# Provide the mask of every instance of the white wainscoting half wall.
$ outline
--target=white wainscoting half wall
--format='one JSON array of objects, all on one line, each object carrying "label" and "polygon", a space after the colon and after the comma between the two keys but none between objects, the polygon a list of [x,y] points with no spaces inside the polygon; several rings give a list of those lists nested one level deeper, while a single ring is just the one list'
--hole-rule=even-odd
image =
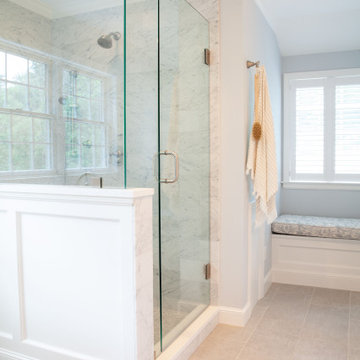
[{"label": "white wainscoting half wall", "polygon": [[273,234],[272,237],[272,279],[274,282],[345,290],[360,291],[360,241],[352,240],[309,237]]},{"label": "white wainscoting half wall", "polygon": [[0,360],[118,360],[153,359],[152,258],[152,189],[99,189],[86,187],[45,186],[16,184],[0,186]]}]

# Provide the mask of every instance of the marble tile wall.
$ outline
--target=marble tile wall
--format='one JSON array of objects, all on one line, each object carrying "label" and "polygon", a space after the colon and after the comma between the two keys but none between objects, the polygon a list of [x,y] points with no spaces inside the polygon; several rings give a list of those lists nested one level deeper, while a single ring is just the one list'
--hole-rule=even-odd
[{"label": "marble tile wall", "polygon": [[210,250],[211,278],[210,297],[212,305],[218,305],[219,266],[220,262],[219,254],[220,248],[220,222],[221,212],[220,189],[220,148],[221,144],[220,95],[219,89],[220,75],[220,30],[219,26],[220,16],[220,4],[219,0],[189,0],[190,4],[196,9],[209,21],[211,58],[210,73]]},{"label": "marble tile wall", "polygon": [[[123,154],[120,158],[114,155],[124,153],[123,144],[124,112],[123,108],[124,100],[124,81],[123,16],[123,6],[116,7],[54,19],[51,24],[51,52],[55,55],[74,63],[83,65],[91,69],[101,71],[110,77],[110,86],[105,89],[104,100],[106,119],[108,123],[108,143],[110,156],[108,160],[111,168],[111,174],[98,174],[103,177],[105,187],[123,187],[123,177],[124,165]],[[113,47],[109,49],[104,49],[97,44],[97,39],[103,34],[107,35],[112,32],[120,32],[122,38],[117,42],[113,40]],[[66,184],[76,183],[77,177],[66,176]],[[122,1],[118,1],[122,6]]]},{"label": "marble tile wall", "polygon": [[28,10],[14,3],[7,0],[0,0],[0,33],[1,39],[7,40],[42,51],[47,52],[51,43],[51,20]]}]

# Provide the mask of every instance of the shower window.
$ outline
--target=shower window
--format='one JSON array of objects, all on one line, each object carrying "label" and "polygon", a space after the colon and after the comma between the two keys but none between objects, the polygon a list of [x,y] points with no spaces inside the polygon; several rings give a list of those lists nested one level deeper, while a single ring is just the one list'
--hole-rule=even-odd
[{"label": "shower window", "polygon": [[52,151],[51,134],[51,124],[53,120],[53,116],[49,114],[49,95],[48,76],[50,65],[44,60],[40,60],[36,57],[20,55],[4,50],[0,52],[0,172],[4,175],[18,174],[22,172],[27,174],[51,170],[52,165],[51,156]]},{"label": "shower window", "polygon": [[64,69],[63,74],[63,95],[60,102],[63,106],[62,115],[65,122],[66,167],[68,169],[103,169],[107,167],[106,160],[108,157],[106,153],[106,124],[104,120],[104,79],[99,78],[77,70]]}]

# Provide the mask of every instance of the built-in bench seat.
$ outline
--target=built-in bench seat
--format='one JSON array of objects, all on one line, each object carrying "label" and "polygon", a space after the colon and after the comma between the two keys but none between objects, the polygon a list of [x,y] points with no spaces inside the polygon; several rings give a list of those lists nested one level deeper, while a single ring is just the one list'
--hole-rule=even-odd
[{"label": "built-in bench seat", "polygon": [[276,282],[292,284],[324,287],[338,289],[360,291],[360,219],[348,219],[290,215],[280,215],[272,225],[272,281]]},{"label": "built-in bench seat", "polygon": [[360,240],[360,219],[331,218],[327,217],[304,216],[292,215],[281,215],[272,224],[272,233],[291,235],[328,238],[343,239],[356,240]]}]

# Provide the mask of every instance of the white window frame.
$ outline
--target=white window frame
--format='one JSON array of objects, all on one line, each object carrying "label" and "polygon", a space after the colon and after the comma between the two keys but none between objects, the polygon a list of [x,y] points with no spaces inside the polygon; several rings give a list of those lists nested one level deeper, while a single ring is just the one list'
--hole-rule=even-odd
[{"label": "white window frame", "polygon": [[[283,128],[284,132],[283,145],[283,185],[285,188],[314,189],[360,189],[360,175],[340,175],[334,173],[335,149],[335,95],[334,91],[336,85],[356,83],[360,83],[360,68],[326,71],[288,73],[284,74],[284,123]],[[296,113],[295,115],[296,108],[295,104],[296,88],[300,88],[303,80],[304,87],[317,86],[324,86],[324,174],[295,174],[296,138]]]},{"label": "white window frame", "polygon": [[[49,140],[50,148],[48,156],[49,156],[49,169],[12,170],[12,165],[9,171],[0,171],[0,178],[4,180],[19,178],[27,178],[31,177],[34,178],[46,176],[52,176],[55,174],[54,161],[54,141],[53,132],[55,117],[51,112],[52,104],[52,80],[50,75],[52,71],[53,64],[50,58],[35,51],[34,52],[24,47],[12,46],[10,44],[0,43],[0,51],[13,55],[25,58],[34,61],[42,63],[46,65],[46,69],[45,80],[46,84],[44,90],[46,90],[45,99],[46,97],[46,113],[39,113],[28,110],[24,110],[8,108],[0,108],[0,113],[8,114],[12,117],[17,115],[26,116],[33,118],[40,118],[49,120]],[[30,86],[28,81],[27,90],[29,95]],[[16,84],[17,82],[5,80],[8,82]],[[10,144],[14,143],[13,142],[11,137]],[[32,146],[37,143],[31,142]],[[30,156],[33,157],[33,150]],[[11,159],[8,160],[11,164]]]},{"label": "white window frame", "polygon": [[[31,178],[39,178],[52,177],[66,174],[72,176],[77,176],[82,174],[87,171],[96,174],[111,174],[117,172],[117,166],[113,165],[110,160],[111,152],[110,144],[117,144],[117,135],[118,131],[116,121],[118,114],[117,104],[108,99],[106,95],[112,92],[117,92],[117,82],[113,75],[105,72],[58,57],[21,45],[6,41],[0,40],[0,50],[46,64],[47,68],[46,79],[47,83],[46,104],[46,114],[33,113],[29,111],[18,110],[4,108],[2,112],[12,113],[16,115],[24,115],[28,114],[37,118],[48,118],[52,120],[49,122],[50,142],[50,169],[42,170],[8,171],[0,172],[0,179],[5,181],[18,179],[25,180]],[[105,167],[101,168],[87,168],[67,169],[65,165],[65,138],[60,138],[54,135],[58,133],[65,134],[65,124],[61,106],[58,102],[58,97],[63,95],[62,86],[62,70],[67,69],[77,70],[86,75],[103,80],[102,104],[103,122],[105,129]]]}]

